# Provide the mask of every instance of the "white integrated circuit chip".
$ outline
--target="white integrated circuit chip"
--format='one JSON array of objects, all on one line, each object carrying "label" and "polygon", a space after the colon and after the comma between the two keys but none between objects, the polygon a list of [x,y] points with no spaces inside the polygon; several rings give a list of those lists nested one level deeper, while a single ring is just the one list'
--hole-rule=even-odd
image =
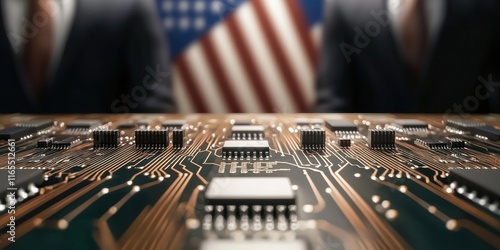
[{"label": "white integrated circuit chip", "polygon": [[215,205],[287,205],[294,204],[295,199],[295,195],[290,182],[289,178],[283,177],[214,177],[210,183],[205,194],[208,203]]}]

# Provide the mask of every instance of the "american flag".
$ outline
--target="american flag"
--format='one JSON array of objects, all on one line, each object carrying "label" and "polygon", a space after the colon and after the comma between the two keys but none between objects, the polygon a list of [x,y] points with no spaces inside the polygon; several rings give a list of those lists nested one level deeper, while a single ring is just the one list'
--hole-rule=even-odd
[{"label": "american flag", "polygon": [[308,111],[314,100],[314,78],[321,31],[321,21],[323,0],[157,0],[162,21],[169,43],[173,66],[174,91],[181,113],[238,113],[242,112],[253,113],[287,113]]}]

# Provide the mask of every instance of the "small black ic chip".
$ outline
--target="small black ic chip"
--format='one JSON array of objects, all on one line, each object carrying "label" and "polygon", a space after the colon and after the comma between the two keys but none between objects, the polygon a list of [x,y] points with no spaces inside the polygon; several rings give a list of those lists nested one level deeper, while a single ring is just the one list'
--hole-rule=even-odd
[{"label": "small black ic chip", "polygon": [[318,129],[313,129],[307,128],[301,130],[301,148],[305,150],[321,150],[325,149],[326,134],[324,130],[320,128]]},{"label": "small black ic chip", "polygon": [[234,125],[251,125],[252,123],[252,121],[250,120],[231,120],[231,124]]},{"label": "small black ic chip", "polygon": [[184,136],[184,130],[180,129],[174,129],[172,132],[172,137],[173,148],[176,149],[181,149],[183,148]]},{"label": "small black ic chip", "polygon": [[393,125],[402,129],[428,129],[428,123],[425,122],[417,119],[398,119],[393,122]]},{"label": "small black ic chip", "polygon": [[169,143],[168,132],[167,130],[136,130],[135,133],[135,140],[136,148],[141,149],[150,149],[154,150],[159,149],[163,149],[167,148]]},{"label": "small black ic chip", "polygon": [[79,137],[75,136],[55,136],[52,143],[52,149],[69,149],[73,147],[82,143],[81,139]]},{"label": "small black ic chip", "polygon": [[310,126],[319,125],[319,126],[323,125],[324,121],[321,119],[317,119],[301,118],[297,118],[296,121],[297,126]]},{"label": "small black ic chip", "polygon": [[324,124],[324,121],[321,119],[310,119],[310,124],[313,126],[318,125],[316,126],[320,126]]},{"label": "small black ic chip", "polygon": [[118,130],[97,130],[93,132],[93,137],[94,147],[95,149],[100,148],[114,148],[118,147],[119,143],[120,135],[119,136],[120,131]]},{"label": "small black ic chip", "polygon": [[444,149],[448,149],[449,143],[449,141],[442,139],[424,138],[420,138],[415,140],[416,143],[424,146],[428,148],[433,150]]},{"label": "small black ic chip", "polygon": [[124,122],[120,124],[116,127],[119,129],[123,129],[121,130],[128,129],[133,129],[137,127],[137,124],[134,122]]},{"label": "small black ic chip", "polygon": [[487,196],[491,201],[500,201],[500,169],[450,169],[449,179],[453,182],[457,182],[457,185],[460,186],[465,185],[468,192],[475,191],[479,197],[483,196]]},{"label": "small black ic chip", "polygon": [[368,135],[368,140],[369,144],[372,149],[394,149],[396,145],[395,144],[395,131],[393,130],[381,129],[370,129]]},{"label": "small black ic chip", "polygon": [[486,126],[485,125],[485,124],[481,122],[477,122],[469,120],[463,119],[450,119],[446,120],[446,125],[453,128],[458,129],[462,131],[469,132],[471,132],[474,127]]},{"label": "small black ic chip", "polygon": [[76,130],[92,130],[102,125],[100,120],[92,120],[82,119],[80,120],[75,120],[67,123],[67,129]]},{"label": "small black ic chip", "polygon": [[39,120],[34,120],[22,123],[17,124],[17,126],[22,127],[28,127],[33,128],[37,131],[41,131],[49,128],[53,126],[54,125],[54,121],[53,120],[41,119]]},{"label": "small black ic chip", "polygon": [[15,182],[15,188],[18,188],[14,192],[16,193],[15,197],[19,198],[20,194],[24,195],[24,194],[28,195],[33,194],[33,190],[44,181],[44,169],[0,169],[0,187],[0,200],[7,201],[10,199],[6,196],[12,192],[9,188],[12,188],[11,184]]},{"label": "small black ic chip", "polygon": [[338,145],[343,148],[347,148],[351,147],[351,140],[346,138],[342,138],[338,140]]},{"label": "small black ic chip", "polygon": [[25,137],[36,133],[36,129],[29,127],[11,127],[6,129],[0,130],[0,140],[19,139],[20,139]]},{"label": "small black ic chip", "polygon": [[51,138],[45,138],[38,140],[37,144],[37,148],[44,149],[51,148],[53,143],[53,139],[54,140],[51,136]]},{"label": "small black ic chip", "polygon": [[354,132],[358,131],[358,129],[357,125],[350,121],[344,120],[328,120],[325,125],[327,128],[333,132],[339,132],[337,131],[344,132]]},{"label": "small black ic chip", "polygon": [[296,121],[297,126],[308,126],[310,123],[310,119],[306,118],[298,118],[294,121]]},{"label": "small black ic chip", "polygon": [[500,139],[500,130],[495,128],[491,126],[481,126],[477,127],[472,128],[472,132],[476,135],[482,136],[487,138],[490,140],[495,141],[499,141]]},{"label": "small black ic chip", "polygon": [[464,140],[456,138],[449,138],[448,141],[448,147],[452,149],[462,149],[466,147],[466,142]]},{"label": "small black ic chip", "polygon": [[162,123],[162,127],[165,129],[171,130],[175,129],[179,129],[183,128],[186,124],[186,120],[167,120]]}]

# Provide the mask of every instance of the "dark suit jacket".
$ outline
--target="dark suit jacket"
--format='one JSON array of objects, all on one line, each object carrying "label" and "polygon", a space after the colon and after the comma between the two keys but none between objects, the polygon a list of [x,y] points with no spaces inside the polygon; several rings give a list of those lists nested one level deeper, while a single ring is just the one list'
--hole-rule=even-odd
[{"label": "dark suit jacket", "polygon": [[439,34],[435,40],[430,43],[419,81],[414,81],[398,48],[390,24],[383,25],[388,18],[380,14],[387,13],[386,0],[331,0],[326,13],[325,31],[317,84],[317,95],[316,112],[420,112],[447,113],[500,112],[500,0],[447,0],[446,13]]},{"label": "dark suit jacket", "polygon": [[25,113],[76,113],[95,112],[99,113],[124,112],[173,112],[175,107],[172,95],[168,57],[164,36],[161,30],[156,9],[152,1],[134,0],[78,0],[72,27],[59,65],[48,81],[48,88],[46,96],[40,103],[36,102],[19,60],[19,56],[14,53],[5,29],[4,20],[0,9],[0,51],[1,55],[0,66],[0,113],[20,112]]}]

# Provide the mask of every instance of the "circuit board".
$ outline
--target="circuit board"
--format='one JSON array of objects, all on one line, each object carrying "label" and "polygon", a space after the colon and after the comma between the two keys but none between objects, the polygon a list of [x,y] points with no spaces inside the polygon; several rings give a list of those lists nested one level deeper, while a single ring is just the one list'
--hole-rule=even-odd
[{"label": "circuit board", "polygon": [[315,249],[500,249],[500,115],[457,117],[438,115],[288,114],[166,115],[76,115],[54,116],[0,115],[0,249],[199,249],[203,250],[248,249],[298,250]]}]

